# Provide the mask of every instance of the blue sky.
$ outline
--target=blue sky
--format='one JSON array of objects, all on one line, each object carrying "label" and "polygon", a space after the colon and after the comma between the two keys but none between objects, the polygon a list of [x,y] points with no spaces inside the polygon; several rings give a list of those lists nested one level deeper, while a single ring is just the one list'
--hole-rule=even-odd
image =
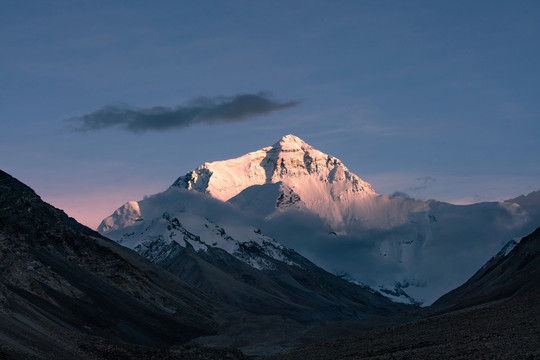
[{"label": "blue sky", "polygon": [[[323,152],[339,157],[354,173],[372,184],[379,193],[404,192],[421,199],[433,198],[458,203],[503,199],[540,189],[540,100],[540,46],[540,1],[161,1],[153,3],[138,1],[16,1],[4,1],[0,13],[0,168],[33,187],[43,198],[93,228],[122,203],[164,190],[179,176],[205,162],[235,157],[274,143],[283,135],[293,133]],[[166,130],[128,131],[121,127],[109,127],[82,132],[70,129],[68,119],[85,117],[110,104],[137,109],[190,107],[203,97],[214,103],[226,102],[241,94],[261,94],[278,104],[300,102],[296,105],[231,121],[203,122]]]}]

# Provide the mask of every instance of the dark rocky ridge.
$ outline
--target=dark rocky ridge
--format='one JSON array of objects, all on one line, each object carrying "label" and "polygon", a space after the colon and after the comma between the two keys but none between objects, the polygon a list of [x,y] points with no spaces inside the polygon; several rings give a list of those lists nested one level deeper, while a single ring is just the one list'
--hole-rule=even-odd
[{"label": "dark rocky ridge", "polygon": [[215,333],[214,313],[225,310],[201,292],[186,284],[160,267],[78,223],[63,212],[43,202],[35,192],[6,173],[0,171],[0,344],[0,358],[36,358],[77,359],[109,357],[121,358],[128,350],[147,354],[146,358],[159,351],[152,348],[181,344],[196,337]]},{"label": "dark rocky ridge", "polygon": [[505,257],[494,257],[489,261],[464,284],[440,298],[431,307],[438,310],[453,310],[513,297],[520,297],[540,294],[540,227],[531,234],[522,239]]},{"label": "dark rocky ridge", "polygon": [[342,279],[323,270],[293,251],[290,254],[301,267],[294,265],[289,265],[265,255],[256,244],[243,244],[245,253],[254,252],[272,265],[272,269],[260,270],[251,267],[220,248],[211,248],[203,252],[197,252],[190,248],[183,248],[176,244],[176,249],[166,258],[157,263],[189,284],[193,285],[213,298],[256,315],[280,315],[306,324],[330,321],[366,319],[378,315],[387,315],[393,312],[411,310],[412,306],[392,302],[381,295]]},{"label": "dark rocky ridge", "polygon": [[[268,360],[323,359],[434,359],[442,358],[461,359],[540,359],[540,346],[538,342],[540,331],[540,228],[523,239],[507,256],[493,258],[463,285],[443,296],[430,307],[392,318],[380,319],[379,323],[345,323],[338,329],[334,326],[323,327],[312,332],[311,341],[321,343],[299,350],[269,357]],[[334,332],[342,335],[342,339],[329,342],[323,340]]]},{"label": "dark rocky ridge", "polygon": [[311,360],[364,359],[377,360],[416,359],[421,360],[444,359],[516,359],[531,360],[540,358],[540,347],[537,342],[540,331],[540,296],[532,295],[528,297],[518,297],[507,300],[424,318],[394,326],[364,332],[360,335],[345,338],[335,341],[322,343],[288,353],[263,358],[267,360]]}]

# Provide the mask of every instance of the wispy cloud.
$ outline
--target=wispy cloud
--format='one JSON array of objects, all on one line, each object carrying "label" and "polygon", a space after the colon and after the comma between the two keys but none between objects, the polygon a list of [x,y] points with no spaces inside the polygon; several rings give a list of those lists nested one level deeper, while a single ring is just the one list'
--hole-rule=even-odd
[{"label": "wispy cloud", "polygon": [[125,105],[108,105],[89,114],[71,118],[66,120],[71,130],[84,132],[116,127],[133,132],[142,132],[150,130],[165,131],[184,128],[197,124],[206,124],[210,125],[223,124],[246,121],[254,117],[267,114],[276,111],[297,106],[301,102],[294,100],[283,102],[275,100],[268,93],[261,92],[254,94],[240,94],[230,97],[217,97],[213,98],[199,97],[185,105],[172,108],[160,106],[149,108],[135,108]]},{"label": "wispy cloud", "polygon": [[422,177],[416,178],[416,181],[418,181],[422,184],[414,186],[408,188],[409,191],[418,191],[427,189],[430,185],[437,181],[438,180],[434,178],[429,176],[424,176],[426,177]]}]

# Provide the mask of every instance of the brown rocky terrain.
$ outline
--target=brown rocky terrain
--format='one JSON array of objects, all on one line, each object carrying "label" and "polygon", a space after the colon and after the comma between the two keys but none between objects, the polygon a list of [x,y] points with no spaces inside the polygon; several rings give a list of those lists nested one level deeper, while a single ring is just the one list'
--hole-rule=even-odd
[{"label": "brown rocky terrain", "polygon": [[288,353],[267,357],[266,360],[345,359],[495,359],[540,359],[540,305],[540,296],[534,296],[525,298],[513,299],[430,317],[380,330],[368,331],[361,335],[315,345]]},{"label": "brown rocky terrain", "polygon": [[[61,211],[45,203],[29,188],[4,172],[0,172],[0,358],[31,359],[51,359],[149,358],[196,358],[195,353],[204,353],[203,347],[161,350],[184,343],[198,336],[215,334],[216,325],[212,318],[214,313],[227,311],[213,300],[158,266],[76,222]],[[217,352],[209,350],[209,358],[224,358]],[[238,351],[230,351],[230,358],[244,358]]]},{"label": "brown rocky terrain", "polygon": [[321,359],[540,359],[540,228],[526,237],[507,255],[494,257],[463,285],[440,298],[432,306],[403,315],[382,319],[378,322],[343,324],[341,329],[336,325],[321,328],[311,334],[310,341],[323,341],[324,335],[349,333],[358,335],[318,344],[288,353],[267,357],[268,360]]}]

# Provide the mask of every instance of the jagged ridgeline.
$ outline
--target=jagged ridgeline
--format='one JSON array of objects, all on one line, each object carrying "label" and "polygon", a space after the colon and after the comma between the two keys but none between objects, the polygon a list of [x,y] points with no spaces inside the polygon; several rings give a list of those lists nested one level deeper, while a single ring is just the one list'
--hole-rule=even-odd
[{"label": "jagged ridgeline", "polygon": [[[286,135],[275,144],[234,159],[206,163],[178,178],[166,191],[141,201],[130,201],[104,220],[98,228],[101,233],[152,258],[165,256],[172,246],[188,247],[199,253],[208,253],[208,249],[220,249],[255,269],[269,269],[273,266],[266,257],[294,265],[283,249],[292,249],[328,271],[339,274],[346,279],[378,291],[394,301],[428,305],[446,292],[460,285],[509,241],[519,239],[532,231],[540,221],[540,192],[502,202],[490,202],[458,206],[433,200],[422,201],[404,197],[377,194],[372,186],[351,172],[339,159],[315,149],[296,136]],[[257,248],[265,257],[248,254],[246,247]],[[173,225],[169,219],[177,219]]]},{"label": "jagged ridgeline", "polygon": [[184,343],[196,337],[215,333],[214,315],[220,306],[201,292],[184,283],[160,267],[78,223],[63,212],[43,202],[33,190],[0,170],[0,339],[0,358],[81,358],[96,358],[95,353],[123,356],[136,355],[137,349],[122,344],[129,343],[152,348]]}]

